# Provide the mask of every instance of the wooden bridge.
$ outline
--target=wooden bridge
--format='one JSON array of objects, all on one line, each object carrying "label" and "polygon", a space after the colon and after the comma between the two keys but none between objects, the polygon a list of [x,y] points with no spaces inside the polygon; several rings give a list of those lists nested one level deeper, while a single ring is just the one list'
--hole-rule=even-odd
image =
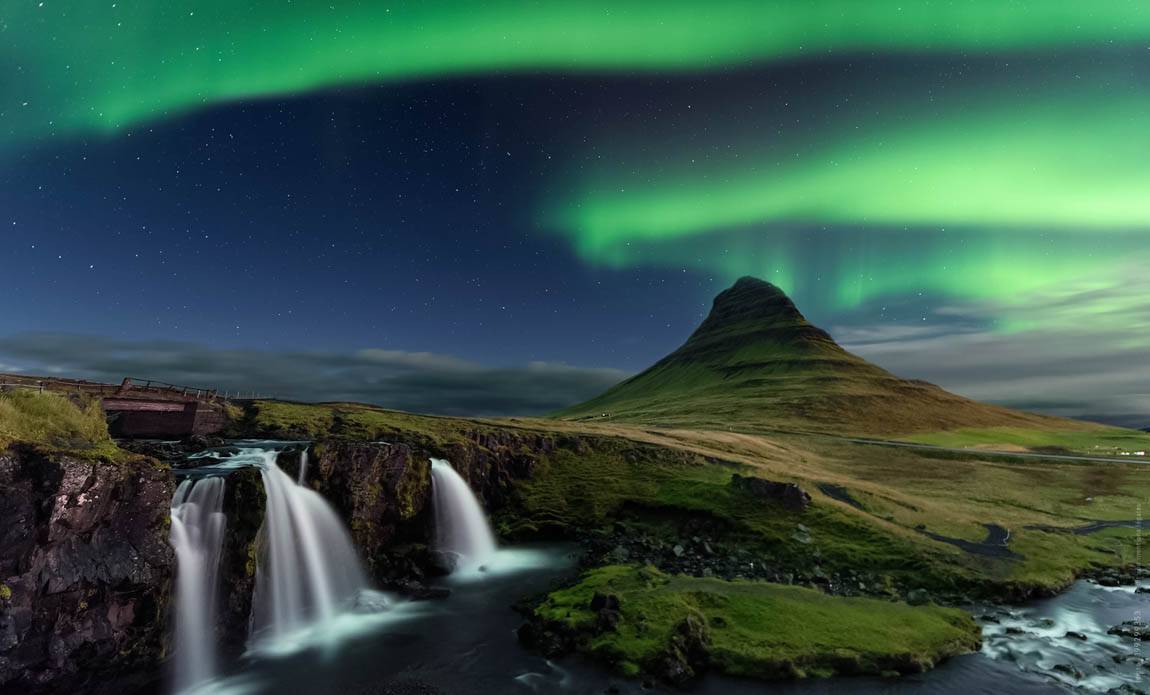
[{"label": "wooden bridge", "polygon": [[152,379],[126,378],[118,385],[83,380],[3,374],[0,378],[0,390],[29,389],[59,393],[71,396],[81,395],[98,399],[108,417],[109,429],[113,436],[133,438],[178,438],[198,434],[215,434],[227,425],[226,400],[217,390],[180,386]]}]

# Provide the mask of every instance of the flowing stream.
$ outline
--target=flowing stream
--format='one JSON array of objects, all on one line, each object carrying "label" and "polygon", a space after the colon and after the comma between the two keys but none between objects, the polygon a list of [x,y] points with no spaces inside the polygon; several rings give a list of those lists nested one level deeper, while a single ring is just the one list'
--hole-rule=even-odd
[{"label": "flowing stream", "polygon": [[304,448],[300,453],[300,460],[297,481],[298,485],[306,485],[306,478],[309,461],[309,456],[308,449]]},{"label": "flowing stream", "polygon": [[175,641],[173,683],[177,691],[185,690],[212,677],[215,672],[216,659],[214,634],[218,587],[218,569],[226,521],[222,508],[225,488],[224,477],[206,477],[197,480],[185,479],[178,485],[171,504],[171,520],[170,541],[177,558],[177,579],[175,595]]}]

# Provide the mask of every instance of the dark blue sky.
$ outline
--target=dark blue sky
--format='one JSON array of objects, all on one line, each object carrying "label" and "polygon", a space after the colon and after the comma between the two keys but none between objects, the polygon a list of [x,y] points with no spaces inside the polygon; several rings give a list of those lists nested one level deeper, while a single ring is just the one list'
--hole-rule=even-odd
[{"label": "dark blue sky", "polygon": [[[0,147],[0,225],[5,267],[0,276],[0,371],[54,372],[115,381],[126,374],[305,398],[354,398],[438,412],[539,413],[585,398],[676,348],[706,314],[712,297],[745,271],[785,284],[808,315],[851,348],[904,376],[930,379],[970,396],[1063,414],[1139,424],[1150,406],[1146,275],[1127,274],[1145,254],[1144,229],[1003,231],[993,224],[895,224],[867,219],[729,222],[719,208],[714,228],[606,249],[584,246],[595,230],[566,235],[546,213],[585,199],[588,206],[671,180],[685,194],[741,186],[739,177],[786,175],[788,162],[836,170],[821,148],[841,145],[842,163],[866,162],[875,146],[926,146],[952,158],[949,144],[986,125],[981,94],[1039,94],[1067,74],[1126,77],[1145,57],[1077,50],[1067,58],[1043,54],[839,56],[663,74],[531,72],[393,82],[225,102],[116,129],[28,138]],[[843,209],[867,203],[863,191],[885,188],[869,176],[840,191]],[[1096,253],[1113,260],[1062,281],[1061,272]],[[897,144],[899,136],[946,124],[939,136]],[[980,121],[966,127],[967,104]]]},{"label": "dark blue sky", "polygon": [[188,340],[229,347],[347,350],[369,347],[444,352],[488,363],[513,364],[536,360],[637,369],[680,340],[705,311],[705,302],[721,285],[705,272],[594,269],[579,261],[564,240],[535,233],[530,205],[560,146],[554,135],[573,101],[572,88],[555,104],[540,96],[551,83],[542,79],[362,89],[224,108],[112,137],[28,148],[0,170],[0,209],[4,210],[9,263],[2,279],[6,330],[67,331],[125,338]]}]

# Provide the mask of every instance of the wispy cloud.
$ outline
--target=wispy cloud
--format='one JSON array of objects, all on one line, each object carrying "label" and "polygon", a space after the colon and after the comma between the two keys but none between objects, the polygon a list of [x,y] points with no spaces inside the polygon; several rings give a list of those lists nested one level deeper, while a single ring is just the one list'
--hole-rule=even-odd
[{"label": "wispy cloud", "polygon": [[1122,274],[1106,285],[1085,287],[1065,286],[1004,301],[982,301],[950,304],[934,312],[947,320],[936,325],[842,327],[833,332],[848,349],[903,376],[924,379],[973,398],[1062,415],[1084,417],[1128,425],[1150,425],[1150,277]]},{"label": "wispy cloud", "polygon": [[581,368],[559,363],[537,362],[511,367],[489,367],[448,355],[367,348],[356,352],[288,352],[215,348],[194,342],[130,341],[104,337],[57,333],[24,333],[0,338],[0,352],[10,369],[116,382],[127,375],[231,391],[258,392],[289,399],[362,401],[411,411],[457,415],[514,415],[543,414],[592,397],[627,376],[624,371],[602,368]]}]

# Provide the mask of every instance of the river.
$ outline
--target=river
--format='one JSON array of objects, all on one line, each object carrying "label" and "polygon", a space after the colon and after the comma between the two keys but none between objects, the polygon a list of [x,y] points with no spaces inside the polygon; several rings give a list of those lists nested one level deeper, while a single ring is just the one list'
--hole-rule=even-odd
[{"label": "river", "polygon": [[[512,607],[518,601],[570,582],[578,570],[575,546],[553,545],[500,549],[482,572],[467,572],[440,581],[451,593],[446,599],[410,601],[369,591],[363,591],[358,612],[346,612],[288,640],[266,642],[196,692],[232,695],[272,693],[332,693],[340,695],[398,695],[532,693],[560,694],[673,692],[614,676],[600,666],[577,656],[554,662],[527,652],[519,644],[515,631],[525,621]],[[958,657],[923,675],[893,679],[845,678],[769,684],[707,676],[691,690],[701,695],[860,693],[1024,693],[1105,692],[1122,687],[1139,691],[1150,672],[1142,664],[1142,642],[1107,634],[1110,626],[1142,618],[1150,609],[1150,593],[1136,593],[1135,587],[1109,588],[1081,580],[1061,596],[1019,607],[970,606],[983,625],[984,646],[981,652]],[[200,475],[250,464],[242,456],[188,473]]]},{"label": "river", "polygon": [[[444,583],[453,592],[444,600],[400,603],[383,614],[353,617],[318,645],[276,655],[248,656],[231,675],[212,685],[212,692],[235,693],[448,693],[454,695],[505,693],[634,693],[675,692],[646,688],[640,682],[614,677],[596,665],[577,657],[553,662],[528,653],[519,646],[515,631],[524,620],[510,607],[522,597],[542,592],[570,578],[576,561],[567,547],[528,548],[523,556],[543,560],[480,579]],[[989,614],[999,612],[998,623],[985,623],[986,643],[982,652],[953,659],[923,675],[895,679],[843,678],[774,685],[709,676],[691,691],[703,695],[865,693],[1021,693],[1104,692],[1125,682],[1138,687],[1146,670],[1132,659],[1116,664],[1112,656],[1133,657],[1139,655],[1140,644],[1105,634],[1107,627],[1135,617],[1150,606],[1150,595],[1079,582],[1064,595],[1019,608],[979,608]],[[1065,663],[1083,674],[1081,680],[1054,668]],[[1082,632],[1087,641],[1065,636],[1066,631]]]}]

